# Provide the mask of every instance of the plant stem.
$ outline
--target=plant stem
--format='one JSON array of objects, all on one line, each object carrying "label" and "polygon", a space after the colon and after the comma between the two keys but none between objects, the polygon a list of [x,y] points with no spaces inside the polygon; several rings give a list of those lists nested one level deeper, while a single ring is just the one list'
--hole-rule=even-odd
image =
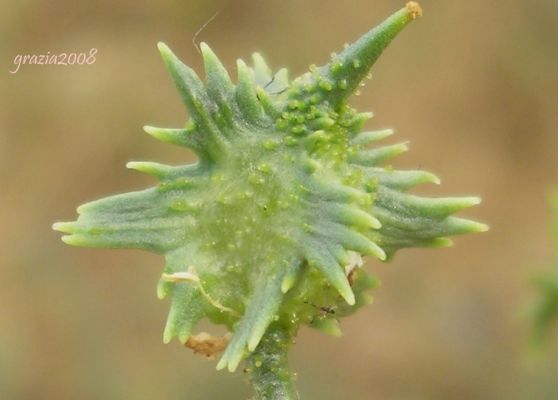
[{"label": "plant stem", "polygon": [[292,339],[292,335],[286,328],[276,323],[270,326],[256,349],[247,359],[247,370],[250,380],[255,392],[255,400],[295,400],[299,399],[298,394],[293,383],[293,376],[288,367],[288,352]]}]

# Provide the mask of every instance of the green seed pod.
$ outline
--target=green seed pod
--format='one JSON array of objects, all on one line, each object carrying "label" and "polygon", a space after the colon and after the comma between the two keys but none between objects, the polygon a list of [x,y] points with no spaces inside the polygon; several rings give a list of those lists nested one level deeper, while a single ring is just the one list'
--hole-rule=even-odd
[{"label": "green seed pod", "polygon": [[229,329],[233,336],[217,366],[234,371],[242,360],[256,349],[272,323],[293,336],[302,324],[339,336],[340,330],[337,320],[370,302],[369,290],[377,284],[360,267],[360,257],[369,255],[383,262],[404,247],[429,247],[451,244],[447,236],[487,230],[483,224],[452,216],[456,212],[479,203],[479,198],[426,199],[406,192],[420,183],[440,183],[434,175],[421,171],[400,171],[384,167],[383,163],[407,149],[406,144],[388,145],[378,144],[393,131],[360,132],[370,113],[359,114],[346,104],[386,46],[420,11],[417,4],[412,2],[343,50],[328,63],[289,82],[286,69],[273,74],[261,56],[255,53],[252,67],[238,60],[236,85],[209,46],[201,44],[206,79],[204,83],[192,69],[182,63],[166,45],[159,43],[160,53],[191,119],[183,129],[145,127],[145,131],[159,140],[193,149],[200,160],[195,164],[175,167],[156,163],[132,162],[127,167],[153,175],[159,182],[154,188],[104,198],[78,207],[79,218],[74,222],[54,224],[54,229],[68,234],[61,239],[72,246],[143,249],[163,255],[167,261],[158,289],[159,298],[170,298],[170,312],[164,332],[165,343],[175,337],[186,344],[199,320],[206,318]]}]

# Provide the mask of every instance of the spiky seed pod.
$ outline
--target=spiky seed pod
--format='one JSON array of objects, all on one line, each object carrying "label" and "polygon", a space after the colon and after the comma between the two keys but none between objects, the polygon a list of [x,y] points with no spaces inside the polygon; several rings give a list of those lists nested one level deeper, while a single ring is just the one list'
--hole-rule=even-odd
[{"label": "spiky seed pod", "polygon": [[410,3],[326,63],[289,82],[286,69],[273,74],[259,53],[254,55],[252,67],[238,60],[236,85],[212,50],[204,42],[200,45],[205,67],[205,83],[161,42],[158,48],[191,118],[182,129],[145,127],[146,132],[159,140],[189,148],[198,155],[198,163],[175,167],[149,162],[131,162],[128,167],[154,176],[160,182],[151,189],[118,195],[88,203],[78,208],[79,218],[74,222],[54,224],[54,229],[69,234],[61,240],[77,246],[143,249],[164,255],[167,263],[158,288],[159,298],[171,297],[171,307],[164,335],[165,343],[175,337],[186,343],[198,321],[204,318],[225,326],[234,334],[217,367],[234,371],[244,357],[255,349],[273,320],[292,333],[305,324],[338,336],[337,319],[349,314],[370,300],[368,292],[376,283],[357,266],[360,256],[372,256],[383,261],[403,247],[437,247],[452,244],[447,236],[487,230],[483,224],[452,216],[456,212],[479,203],[478,197],[429,199],[406,193],[419,183],[439,183],[437,176],[421,171],[397,171],[384,163],[407,149],[406,144],[377,145],[393,131],[360,131],[372,114],[357,112],[346,103],[389,42],[421,12],[416,3]]}]

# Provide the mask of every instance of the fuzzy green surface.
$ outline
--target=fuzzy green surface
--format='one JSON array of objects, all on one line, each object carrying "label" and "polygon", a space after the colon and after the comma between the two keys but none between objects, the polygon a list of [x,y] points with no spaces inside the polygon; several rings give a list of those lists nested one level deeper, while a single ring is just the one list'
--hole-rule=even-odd
[{"label": "fuzzy green surface", "polygon": [[284,330],[279,326],[272,324],[269,328],[269,332],[265,335],[257,349],[247,360],[245,371],[249,374],[250,380],[255,390],[255,400],[271,400],[275,399],[288,400],[298,400],[299,396],[293,384],[294,376],[290,371],[288,365],[288,351],[291,344],[292,338],[290,333]]},{"label": "fuzzy green surface", "polygon": [[176,337],[185,342],[200,319],[207,318],[230,329],[234,335],[217,367],[234,371],[245,356],[256,349],[271,322],[293,333],[304,324],[338,336],[340,331],[336,321],[369,301],[369,290],[377,283],[354,264],[355,257],[369,255],[383,261],[404,247],[437,247],[452,244],[447,236],[487,230],[485,225],[451,215],[480,202],[477,197],[429,199],[406,192],[420,183],[440,183],[433,174],[421,171],[398,171],[385,163],[407,149],[405,144],[378,145],[392,130],[361,132],[371,114],[355,112],[346,102],[389,42],[416,16],[405,7],[326,63],[291,81],[284,69],[273,74],[259,54],[254,54],[252,67],[238,60],[236,84],[207,44],[200,45],[205,65],[205,83],[163,44],[158,47],[191,118],[183,129],[145,127],[146,132],[160,140],[192,149],[200,157],[197,164],[174,167],[156,163],[132,162],[127,167],[151,174],[160,181],[154,188],[105,198],[78,207],[79,217],[75,222],[55,224],[54,228],[67,234],[62,240],[76,246],[144,249],[166,256],[166,267],[159,286],[159,297],[171,297],[171,308],[164,335],[165,343]]}]

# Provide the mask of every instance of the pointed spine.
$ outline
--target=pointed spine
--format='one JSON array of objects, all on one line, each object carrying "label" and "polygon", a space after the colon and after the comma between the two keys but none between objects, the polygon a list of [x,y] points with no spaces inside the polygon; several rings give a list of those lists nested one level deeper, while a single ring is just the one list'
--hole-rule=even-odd
[{"label": "pointed spine", "polygon": [[400,215],[404,215],[420,217],[441,218],[446,217],[457,212],[474,206],[480,204],[481,199],[477,197],[457,197],[435,198],[430,198],[413,195],[386,188],[382,188],[379,192],[382,199],[386,199],[389,204],[397,205],[396,212]]},{"label": "pointed spine", "polygon": [[224,144],[224,139],[218,128],[215,124],[212,118],[210,109],[217,107],[211,101],[203,84],[195,72],[180,61],[164,43],[159,43],[158,47],[164,62],[186,107],[190,113],[200,135],[202,134],[206,136],[203,141],[199,141],[200,144],[204,142],[204,153],[209,155],[213,158],[218,158],[222,151]]},{"label": "pointed spine", "polygon": [[143,191],[127,193],[113,196],[87,203],[81,206],[77,210],[80,215],[77,221],[54,224],[53,229],[69,234],[61,238],[65,243],[76,246],[100,248],[127,248],[142,249],[158,253],[164,253],[180,246],[186,233],[184,229],[184,219],[176,215],[170,213],[166,207],[161,207],[161,198],[157,189],[148,189]]},{"label": "pointed spine", "polygon": [[297,262],[288,267],[284,277],[281,283],[281,291],[284,295],[286,293],[294,287],[297,281],[301,274],[302,270],[302,266],[300,262]]},{"label": "pointed spine", "polygon": [[386,130],[373,131],[369,131],[360,133],[351,141],[355,145],[360,145],[364,146],[375,142],[383,139],[390,136],[394,133],[393,129],[384,129]]},{"label": "pointed spine", "polygon": [[303,251],[308,261],[308,265],[318,269],[326,279],[339,293],[349,305],[355,305],[355,297],[343,268],[325,245],[320,240],[312,239],[301,241],[304,245]]},{"label": "pointed spine", "polygon": [[376,166],[395,157],[400,154],[404,152],[408,151],[408,143],[401,143],[393,145],[385,146],[368,150],[361,151],[350,157],[350,162],[361,165],[368,166]]},{"label": "pointed spine", "polygon": [[345,49],[338,55],[333,57],[332,61],[318,71],[323,80],[331,83],[333,90],[324,91],[324,96],[334,105],[342,102],[346,99],[355,91],[359,84],[367,75],[370,69],[384,50],[405,26],[422,14],[420,7],[416,2],[409,2],[406,6],[389,17],[379,25],[371,30]]},{"label": "pointed spine", "polygon": [[221,130],[226,131],[233,123],[233,112],[231,108],[233,93],[234,95],[234,86],[231,81],[227,71],[216,55],[206,43],[202,42],[200,46],[205,68],[208,94],[213,101],[218,106],[220,115],[223,120]]},{"label": "pointed spine", "polygon": [[353,205],[349,205],[332,203],[323,206],[324,210],[330,215],[330,217],[349,226],[352,226],[363,229],[377,229],[381,228],[381,223],[375,217]]},{"label": "pointed spine", "polygon": [[257,123],[262,116],[262,108],[257,96],[255,79],[253,70],[248,67],[242,59],[237,60],[238,79],[238,83],[236,87],[236,101],[242,114],[249,122],[253,124]]},{"label": "pointed spine", "polygon": [[342,337],[342,332],[338,320],[329,318],[324,319],[315,319],[310,325],[312,328],[317,330],[335,337]]},{"label": "pointed spine", "polygon": [[261,54],[257,53],[253,53],[252,57],[254,65],[254,69],[256,82],[260,87],[264,88],[271,81],[272,77],[272,72],[265,61]]},{"label": "pointed spine", "polygon": [[453,235],[457,234],[474,233],[478,233],[487,232],[489,229],[488,225],[475,221],[457,217],[449,217],[447,220],[447,224]]},{"label": "pointed spine", "polygon": [[311,189],[314,195],[322,199],[327,200],[341,202],[348,202],[367,203],[370,199],[370,195],[363,191],[347,185],[320,181],[316,179],[311,184]]},{"label": "pointed spine", "polygon": [[255,289],[244,315],[236,328],[232,339],[217,366],[218,369],[228,368],[229,372],[234,372],[247,352],[252,352],[256,348],[278,309],[281,303],[283,296],[280,288],[285,275],[277,272],[271,277],[262,275],[258,281]]},{"label": "pointed spine", "polygon": [[202,157],[208,153],[201,144],[199,139],[199,134],[194,129],[164,128],[149,126],[144,126],[143,129],[146,133],[158,140],[167,143],[189,148],[195,152],[198,156]]},{"label": "pointed spine", "polygon": [[184,179],[181,181],[185,183],[185,179],[189,177],[195,177],[199,171],[197,164],[190,164],[178,166],[172,166],[155,162],[145,161],[131,161],[126,164],[126,167],[133,170],[151,175],[160,181],[175,180]]},{"label": "pointed spine", "polygon": [[374,242],[367,237],[341,224],[328,222],[319,222],[317,225],[320,232],[324,232],[325,237],[341,244],[348,250],[352,250],[363,255],[371,255],[383,261],[387,258],[384,250]]},{"label": "pointed spine", "polygon": [[369,176],[377,180],[379,184],[395,190],[405,191],[420,184],[427,183],[440,184],[440,179],[435,175],[427,171],[413,170],[395,170],[391,171],[384,168],[370,168],[366,170]]},{"label": "pointed spine", "polygon": [[163,342],[168,343],[176,336],[182,344],[185,344],[191,334],[193,329],[199,320],[203,317],[204,313],[203,300],[199,294],[199,290],[194,285],[187,283],[176,283],[172,290],[172,299],[171,306],[165,327],[163,337]]},{"label": "pointed spine", "polygon": [[145,161],[143,162],[128,162],[126,165],[127,168],[135,170],[141,172],[146,173],[153,176],[159,180],[163,180],[172,174],[174,167],[167,165],[155,162],[149,162]]}]

